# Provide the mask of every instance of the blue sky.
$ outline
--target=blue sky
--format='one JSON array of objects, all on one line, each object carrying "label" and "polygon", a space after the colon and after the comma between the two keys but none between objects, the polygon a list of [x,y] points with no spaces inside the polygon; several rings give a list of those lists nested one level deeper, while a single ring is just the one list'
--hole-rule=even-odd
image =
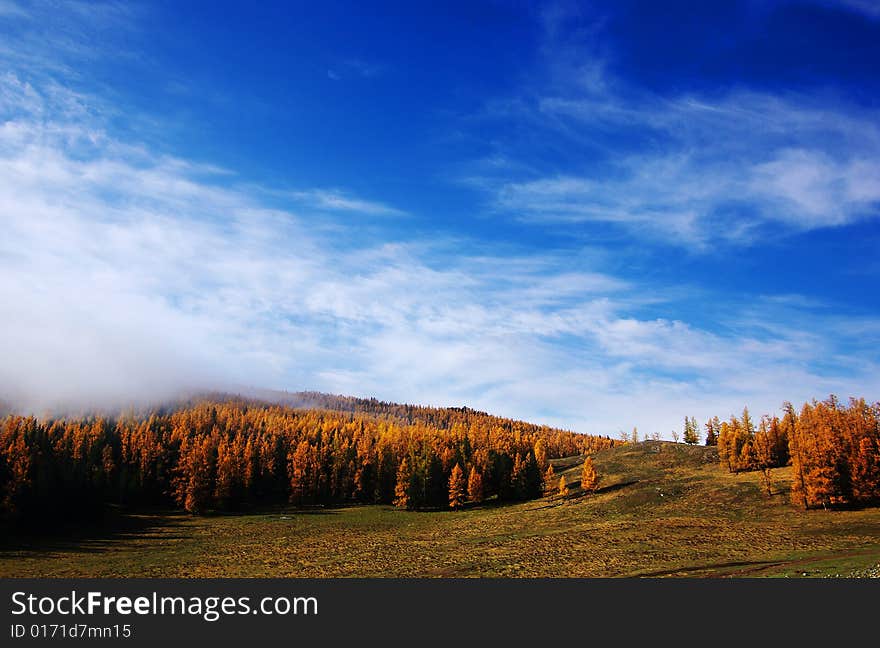
[{"label": "blue sky", "polygon": [[727,416],[747,405],[755,412],[775,412],[782,403],[829,395],[878,397],[880,193],[880,8],[868,0],[556,3],[325,3],[27,2],[0,0],[0,312],[7,330],[1,341],[0,387],[36,408],[54,400],[95,402],[167,395],[183,387],[247,385],[294,390],[310,389],[437,405],[461,405],[605,435],[631,428],[668,435],[684,416]]}]

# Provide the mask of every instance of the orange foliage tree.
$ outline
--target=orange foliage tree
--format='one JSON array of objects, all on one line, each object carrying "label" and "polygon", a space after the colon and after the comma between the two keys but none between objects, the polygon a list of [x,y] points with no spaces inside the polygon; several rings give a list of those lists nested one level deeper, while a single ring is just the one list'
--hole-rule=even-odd
[{"label": "orange foliage tree", "polygon": [[454,510],[461,508],[464,502],[466,487],[464,475],[460,465],[456,463],[451,472],[449,480],[448,493],[448,499],[449,507]]},{"label": "orange foliage tree", "polygon": [[478,503],[483,501],[484,497],[484,489],[482,476],[476,467],[472,467],[469,474],[467,487],[468,499],[472,502]]},{"label": "orange foliage tree", "polygon": [[880,403],[869,404],[863,399],[851,398],[846,406],[832,395],[827,400],[805,403],[798,414],[790,402],[783,403],[783,417],[763,417],[756,431],[745,409],[741,420],[734,417],[720,425],[718,439],[720,462],[732,472],[761,469],[764,489],[771,494],[771,468],[792,464],[793,477],[790,494],[792,502],[806,508],[877,504],[880,500]]},{"label": "orange foliage tree", "polygon": [[594,492],[598,487],[599,478],[593,462],[592,458],[588,456],[585,459],[582,465],[581,476],[581,487],[583,491],[590,493]]}]

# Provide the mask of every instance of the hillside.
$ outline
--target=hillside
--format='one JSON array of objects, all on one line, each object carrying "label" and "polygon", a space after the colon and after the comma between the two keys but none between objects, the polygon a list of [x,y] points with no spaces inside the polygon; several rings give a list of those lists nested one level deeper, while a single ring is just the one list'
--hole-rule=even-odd
[{"label": "hillside", "polygon": [[593,457],[600,476],[600,491],[587,497],[578,490],[580,456],[552,460],[571,488],[568,498],[554,495],[523,503],[473,506],[461,511],[412,512],[378,505],[270,509],[257,514],[193,517],[172,511],[120,516],[113,531],[80,529],[63,540],[18,539],[0,551],[0,574],[7,576],[296,576],[304,577],[393,576],[508,576],[531,577],[621,576],[841,576],[876,575],[880,559],[880,509],[803,511],[791,506],[786,495],[791,477],[789,468],[773,470],[773,497],[762,494],[758,473],[731,474],[719,467],[715,449],[654,441],[599,451]]},{"label": "hillside", "polygon": [[0,421],[0,528],[18,529],[52,526],[60,518],[100,517],[110,504],[135,511],[147,506],[175,506],[196,514],[254,511],[272,504],[335,505],[358,503],[391,504],[410,509],[459,508],[464,501],[520,501],[541,497],[548,460],[576,454],[588,454],[616,443],[611,439],[569,432],[464,409],[442,409],[368,402],[369,409],[354,411],[299,407],[221,396],[135,412],[40,417],[8,416]]},{"label": "hillside", "polygon": [[332,411],[371,416],[397,422],[405,425],[422,424],[441,429],[451,429],[456,425],[471,426],[475,424],[496,426],[511,431],[516,430],[566,432],[570,431],[543,425],[501,417],[464,406],[454,407],[437,407],[384,401],[374,398],[365,398],[312,391],[292,392],[260,389],[262,390],[243,390],[240,395],[220,394],[209,395],[215,399],[220,398],[229,399],[242,397],[298,409]]}]

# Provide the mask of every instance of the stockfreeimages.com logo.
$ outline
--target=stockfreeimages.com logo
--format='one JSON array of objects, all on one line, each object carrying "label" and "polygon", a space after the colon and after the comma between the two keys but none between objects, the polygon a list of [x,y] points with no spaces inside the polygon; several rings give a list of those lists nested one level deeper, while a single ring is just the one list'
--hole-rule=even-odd
[{"label": "stockfreeimages.com logo", "polygon": [[198,616],[209,622],[216,621],[225,615],[318,615],[318,600],[312,596],[291,596],[263,597],[254,602],[249,596],[236,597],[204,596],[164,596],[154,592],[145,596],[112,596],[92,591],[82,594],[74,590],[69,595],[55,596],[39,596],[23,592],[12,593],[12,614],[41,616],[56,615],[138,615],[142,616],[157,615],[183,615]]}]

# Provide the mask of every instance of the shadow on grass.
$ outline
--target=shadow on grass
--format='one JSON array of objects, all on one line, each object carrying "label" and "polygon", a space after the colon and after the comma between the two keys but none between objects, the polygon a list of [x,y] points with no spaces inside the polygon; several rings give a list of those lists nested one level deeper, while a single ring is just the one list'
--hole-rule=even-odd
[{"label": "shadow on grass", "polygon": [[358,505],[352,504],[346,505],[304,505],[299,507],[283,506],[262,507],[247,510],[233,511],[211,511],[200,517],[209,518],[228,518],[262,516],[268,516],[293,517],[305,515],[315,516],[328,515],[337,515],[340,510],[353,507]]},{"label": "shadow on grass", "polygon": [[595,491],[597,495],[599,494],[617,491],[640,482],[640,480],[636,479],[613,484],[599,488]]},{"label": "shadow on grass", "polygon": [[618,491],[628,487],[639,483],[644,480],[635,479],[633,480],[625,481],[601,487],[592,492],[586,492],[581,489],[581,480],[577,480],[573,481],[568,484],[569,488],[575,490],[564,498],[567,499],[579,499],[591,495],[596,495]]},{"label": "shadow on grass", "polygon": [[568,488],[572,491],[565,495],[559,495],[555,493],[547,493],[543,499],[547,500],[549,497],[549,502],[543,506],[538,507],[539,509],[552,508],[559,506],[562,502],[579,500],[587,498],[591,496],[617,491],[639,483],[645,480],[636,479],[613,484],[599,488],[593,492],[586,492],[580,489],[580,480],[576,480],[567,484]]},{"label": "shadow on grass", "polygon": [[59,521],[55,526],[48,522],[37,529],[0,529],[0,558],[7,557],[13,554],[53,552],[102,552],[132,541],[155,539],[167,540],[188,539],[198,525],[189,524],[183,528],[183,522],[192,520],[191,516],[182,512],[161,510],[137,513],[129,513],[110,509],[101,518],[85,521]]},{"label": "shadow on grass", "polygon": [[735,568],[750,568],[749,572],[764,569],[786,564],[786,561],[762,561],[738,561],[722,562],[704,565],[699,565],[668,569],[656,571],[635,573],[630,575],[630,577],[639,578],[655,578],[697,573]]}]

